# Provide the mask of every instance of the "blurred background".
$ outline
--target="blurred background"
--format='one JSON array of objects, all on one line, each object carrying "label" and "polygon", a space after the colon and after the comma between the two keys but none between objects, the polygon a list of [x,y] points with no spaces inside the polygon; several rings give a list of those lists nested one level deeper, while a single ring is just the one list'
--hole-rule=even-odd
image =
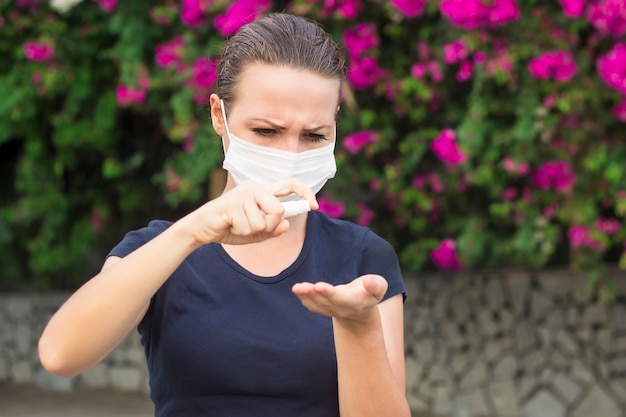
[{"label": "blurred background", "polygon": [[345,47],[350,65],[338,122],[337,175],[318,195],[322,211],[372,228],[392,243],[400,258],[410,295],[406,305],[408,392],[414,409],[445,416],[626,416],[626,282],[626,0],[149,0],[0,0],[0,363],[0,381],[64,390],[102,388],[146,393],[142,354],[134,337],[92,372],[70,380],[54,379],[39,367],[34,347],[42,326],[69,293],[98,271],[107,253],[130,230],[142,227],[152,218],[174,220],[223,191],[222,142],[212,129],[206,104],[216,78],[216,68],[224,40],[242,25],[272,11],[286,11],[315,19]]}]

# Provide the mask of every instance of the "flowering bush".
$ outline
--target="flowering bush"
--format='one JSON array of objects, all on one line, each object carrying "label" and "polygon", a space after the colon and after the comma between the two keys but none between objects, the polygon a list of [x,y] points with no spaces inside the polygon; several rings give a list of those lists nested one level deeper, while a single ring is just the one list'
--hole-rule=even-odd
[{"label": "flowering bush", "polygon": [[615,263],[626,269],[624,218],[626,214],[626,135],[626,0],[563,0],[559,1],[473,0],[156,0],[151,2],[104,0],[0,0],[0,118],[0,157],[2,161],[0,212],[0,260],[4,287],[19,287],[22,282],[36,288],[70,286],[100,265],[103,253],[128,229],[139,227],[152,217],[175,218],[209,197],[209,179],[221,162],[221,143],[210,127],[205,106],[216,77],[216,64],[223,41],[243,24],[274,10],[284,10],[316,19],[345,45],[350,67],[338,127],[338,175],[320,194],[321,210],[371,227],[395,245],[407,273],[436,268],[447,272],[491,268],[537,268],[564,264],[590,273],[591,283],[608,284],[597,280],[603,267]]}]

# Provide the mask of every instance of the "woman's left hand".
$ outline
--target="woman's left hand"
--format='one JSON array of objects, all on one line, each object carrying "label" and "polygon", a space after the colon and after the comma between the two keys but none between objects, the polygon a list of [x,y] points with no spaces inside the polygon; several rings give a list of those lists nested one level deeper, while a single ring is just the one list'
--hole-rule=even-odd
[{"label": "woman's left hand", "polygon": [[354,323],[367,322],[370,318],[376,307],[386,293],[388,285],[386,280],[381,275],[367,274],[359,277],[347,284],[335,286],[325,282],[311,283],[307,282],[295,284],[292,290],[306,308],[313,312],[337,319]]}]

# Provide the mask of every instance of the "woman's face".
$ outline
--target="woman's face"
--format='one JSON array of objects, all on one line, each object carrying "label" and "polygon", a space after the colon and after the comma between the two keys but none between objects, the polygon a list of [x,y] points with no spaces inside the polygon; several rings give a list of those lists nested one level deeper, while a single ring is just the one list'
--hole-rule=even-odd
[{"label": "woman's face", "polygon": [[[340,80],[320,76],[310,71],[255,63],[247,66],[241,73],[234,92],[235,100],[228,107],[227,122],[231,134],[258,145],[266,146],[292,152],[300,152],[328,145],[335,139],[335,118],[338,107]],[[217,133],[224,138],[226,147],[229,143],[222,117],[220,100],[214,93],[211,97],[211,109],[214,127]]]}]

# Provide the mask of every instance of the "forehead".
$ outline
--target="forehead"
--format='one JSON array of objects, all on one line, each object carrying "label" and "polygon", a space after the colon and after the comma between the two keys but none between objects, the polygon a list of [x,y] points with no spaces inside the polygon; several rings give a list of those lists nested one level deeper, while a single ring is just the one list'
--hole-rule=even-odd
[{"label": "forehead", "polygon": [[323,121],[334,120],[335,114],[338,105],[341,84],[339,79],[322,76],[311,71],[283,66],[277,66],[258,63],[247,64],[245,69],[240,73],[234,88],[234,101],[231,105],[233,115],[254,117],[304,118],[315,119],[319,122]]}]

